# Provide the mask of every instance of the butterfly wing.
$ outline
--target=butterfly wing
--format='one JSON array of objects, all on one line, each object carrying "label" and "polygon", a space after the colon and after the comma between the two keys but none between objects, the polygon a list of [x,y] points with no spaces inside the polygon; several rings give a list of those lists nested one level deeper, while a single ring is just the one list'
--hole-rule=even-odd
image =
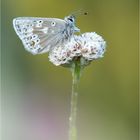
[{"label": "butterfly wing", "polygon": [[39,54],[47,52],[51,50],[51,48],[55,47],[59,42],[64,39],[63,34],[62,34],[66,27],[66,24],[64,20],[55,18],[41,18],[23,17],[18,17],[20,18],[15,18],[13,21],[13,25],[16,32],[20,39],[21,39],[24,46],[26,50],[33,54]]}]

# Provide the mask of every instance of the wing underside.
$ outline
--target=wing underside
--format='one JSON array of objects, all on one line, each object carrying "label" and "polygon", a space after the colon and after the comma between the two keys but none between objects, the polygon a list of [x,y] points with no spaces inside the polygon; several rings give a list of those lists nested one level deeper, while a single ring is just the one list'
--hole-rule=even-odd
[{"label": "wing underside", "polygon": [[52,48],[56,46],[59,41],[63,40],[63,35],[62,33],[65,29],[65,21],[60,19],[54,18],[35,18],[23,17],[21,18],[15,18],[13,21],[13,25],[16,32],[20,39],[21,39],[24,46],[26,50],[33,54],[39,54],[47,52]]}]

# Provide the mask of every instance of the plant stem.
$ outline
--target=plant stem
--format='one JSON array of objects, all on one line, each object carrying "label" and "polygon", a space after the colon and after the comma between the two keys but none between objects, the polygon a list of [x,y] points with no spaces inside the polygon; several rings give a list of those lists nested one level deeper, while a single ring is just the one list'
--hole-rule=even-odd
[{"label": "plant stem", "polygon": [[72,78],[73,76],[72,88],[71,103],[71,109],[69,121],[69,140],[77,140],[77,130],[76,123],[77,109],[78,93],[78,84],[80,77],[81,71],[81,67],[80,62],[81,61],[78,60],[74,61],[74,62],[72,66]]}]

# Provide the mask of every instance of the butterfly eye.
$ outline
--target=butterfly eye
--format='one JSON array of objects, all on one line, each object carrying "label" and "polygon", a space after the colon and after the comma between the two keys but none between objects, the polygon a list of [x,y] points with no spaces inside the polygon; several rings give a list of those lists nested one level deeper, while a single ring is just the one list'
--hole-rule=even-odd
[{"label": "butterfly eye", "polygon": [[52,21],[51,26],[55,26],[56,24],[57,23],[53,22]]},{"label": "butterfly eye", "polygon": [[68,18],[69,21],[73,22],[73,19],[72,18]]}]

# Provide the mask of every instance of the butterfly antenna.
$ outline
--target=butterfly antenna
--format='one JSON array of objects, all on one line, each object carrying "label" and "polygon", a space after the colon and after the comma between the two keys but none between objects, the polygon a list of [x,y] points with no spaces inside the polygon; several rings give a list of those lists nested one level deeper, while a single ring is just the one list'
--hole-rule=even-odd
[{"label": "butterfly antenna", "polygon": [[77,10],[79,11],[75,11],[70,14],[73,15],[75,17],[79,16],[80,15],[87,15],[89,13],[82,10]]}]

